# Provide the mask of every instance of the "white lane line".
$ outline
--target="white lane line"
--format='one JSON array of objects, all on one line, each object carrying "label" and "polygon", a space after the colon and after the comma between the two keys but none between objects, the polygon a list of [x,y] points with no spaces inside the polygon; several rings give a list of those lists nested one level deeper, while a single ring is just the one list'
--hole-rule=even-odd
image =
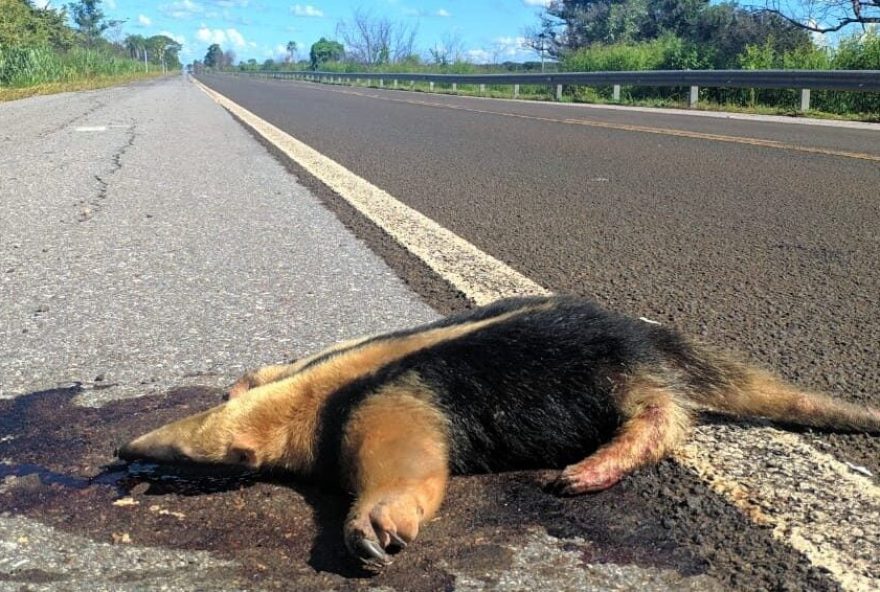
[{"label": "white lane line", "polygon": [[[813,564],[827,570],[845,590],[859,591],[880,590],[880,486],[853,471],[829,455],[818,451],[796,435],[771,428],[746,428],[738,426],[710,425],[698,427],[692,441],[674,457],[755,522],[773,528],[773,536],[803,553]],[[480,305],[505,295],[549,294],[551,292],[510,268],[353,173],[218,93],[197,82],[204,92],[332,189],[467,296]]]},{"label": "white lane line", "polygon": [[81,126],[75,128],[75,132],[103,132],[107,130],[107,126]]},{"label": "white lane line", "polygon": [[504,297],[529,294],[549,294],[550,292],[415,210],[401,203],[389,194],[272,125],[196,81],[199,86],[216,101],[239,117],[306,170],[348,201],[362,214],[423,261],[433,270],[481,306]]},{"label": "white lane line", "polygon": [[873,481],[854,472],[831,455],[817,450],[797,435],[768,427],[698,426],[690,440],[677,454],[676,459],[696,473],[717,493],[725,497],[756,523],[772,528],[774,538],[790,545],[809,558],[813,564],[827,569],[846,591],[880,591],[880,495]]}]

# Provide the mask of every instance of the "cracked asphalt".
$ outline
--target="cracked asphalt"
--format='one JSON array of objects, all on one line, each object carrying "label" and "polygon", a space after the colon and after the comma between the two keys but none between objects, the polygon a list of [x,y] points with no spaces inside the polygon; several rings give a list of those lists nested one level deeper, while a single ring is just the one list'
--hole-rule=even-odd
[{"label": "cracked asphalt", "polygon": [[[70,386],[77,394],[77,405],[101,405],[121,398],[163,396],[170,388],[193,384],[223,387],[249,368],[294,357],[350,336],[405,326],[435,318],[437,314],[420,300],[226,114],[181,78],[90,92],[41,97],[0,105],[0,402],[14,406],[41,391]],[[95,463],[84,468],[80,458],[70,458],[71,443],[42,444],[44,455],[22,468],[23,459],[9,450],[22,426],[22,416],[6,407],[0,443],[0,590],[203,589],[230,589],[229,562],[213,559],[206,553],[128,545],[111,536],[97,537],[88,528],[55,530],[44,516],[23,517],[3,494],[25,491],[30,499],[43,489],[62,488],[70,515],[83,513],[83,498],[66,491],[67,480],[40,479],[41,467],[61,461],[61,474],[82,479],[112,460],[113,447],[122,437],[111,424],[72,426],[59,408],[44,423],[63,425],[74,442],[83,436],[79,429],[98,429],[107,437]]]},{"label": "cracked asphalt", "polygon": [[[0,399],[77,382],[90,389],[80,398],[87,403],[158,392],[185,384],[223,386],[251,367],[303,354],[351,335],[407,326],[436,316],[408,292],[401,281],[356,240],[271,157],[212,103],[181,80],[0,105],[0,123],[5,135],[0,161],[3,215],[0,219],[0,281],[4,304],[0,309],[0,335],[5,353],[0,360]],[[364,306],[364,294],[370,294],[371,306]]]}]

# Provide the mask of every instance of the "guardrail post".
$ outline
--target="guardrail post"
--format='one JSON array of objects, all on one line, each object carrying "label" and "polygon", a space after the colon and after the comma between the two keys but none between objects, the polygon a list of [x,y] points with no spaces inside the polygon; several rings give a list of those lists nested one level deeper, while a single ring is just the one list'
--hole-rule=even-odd
[{"label": "guardrail post", "polygon": [[695,85],[690,87],[690,91],[688,105],[689,108],[696,108],[698,102],[699,96],[699,87]]},{"label": "guardrail post", "polygon": [[435,82],[431,81],[429,83],[430,92],[433,92],[434,90],[434,83]]},{"label": "guardrail post", "polygon": [[556,98],[557,102],[562,100],[562,95],[563,87],[561,84],[557,84],[556,87]]},{"label": "guardrail post", "polygon": [[384,88],[384,79],[379,78],[379,86],[380,88]]},{"label": "guardrail post", "polygon": [[617,84],[613,84],[613,94],[612,98],[614,102],[619,102],[620,100],[621,89],[621,85]]},{"label": "guardrail post", "polygon": [[800,109],[802,112],[806,112],[810,110],[810,103],[811,93],[810,89],[801,89],[801,98]]},{"label": "guardrail post", "polygon": [[458,83],[454,82],[452,84],[452,91],[453,93],[457,93],[457,84]]},{"label": "guardrail post", "polygon": [[485,93],[485,84],[480,84],[479,89],[480,89],[480,93],[483,94]]},{"label": "guardrail post", "polygon": [[513,87],[513,96],[514,98],[518,98],[520,93],[520,85],[518,84],[514,84]]},{"label": "guardrail post", "polygon": [[399,80],[395,79],[393,81],[393,88],[396,89],[398,88],[398,81]]}]

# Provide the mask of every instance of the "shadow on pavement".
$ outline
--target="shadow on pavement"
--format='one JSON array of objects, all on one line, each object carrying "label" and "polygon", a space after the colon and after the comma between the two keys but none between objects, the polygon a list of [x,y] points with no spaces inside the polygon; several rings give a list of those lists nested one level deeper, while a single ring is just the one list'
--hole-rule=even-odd
[{"label": "shadow on pavement", "polygon": [[218,404],[223,392],[207,388],[175,389],[163,395],[117,401],[97,409],[74,405],[79,386],[33,393],[0,403],[0,479],[0,509],[100,542],[205,551],[236,561],[246,587],[287,588],[295,581],[297,590],[357,590],[378,586],[417,591],[454,589],[457,573],[473,574],[491,588],[493,576],[510,567],[537,527],[562,540],[578,540],[570,545],[584,566],[609,564],[668,569],[685,576],[705,573],[736,588],[801,582],[813,589],[828,589],[830,583],[799,556],[774,541],[769,530],[753,526],[688,473],[671,462],[640,472],[607,492],[576,498],[558,498],[541,491],[538,473],[518,472],[453,478],[440,516],[426,525],[419,537],[383,574],[371,578],[347,557],[340,533],[350,499],[342,492],[323,489],[282,476],[134,463],[130,466],[115,462],[113,451],[123,441],[172,420]]}]

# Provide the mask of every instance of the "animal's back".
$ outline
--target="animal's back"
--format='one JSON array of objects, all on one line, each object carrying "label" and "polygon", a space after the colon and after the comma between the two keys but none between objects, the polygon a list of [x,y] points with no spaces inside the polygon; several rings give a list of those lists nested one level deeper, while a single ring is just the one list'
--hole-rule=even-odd
[{"label": "animal's back", "polygon": [[476,315],[465,314],[445,320],[446,326],[511,315],[496,323],[418,352],[389,367],[380,381],[414,372],[435,392],[436,402],[450,419],[452,470],[464,473],[557,466],[562,466],[584,457],[612,437],[622,419],[614,397],[615,390],[635,369],[662,364],[664,355],[657,343],[687,345],[675,332],[606,311],[586,300],[556,297],[506,300],[489,309],[480,309]]}]

